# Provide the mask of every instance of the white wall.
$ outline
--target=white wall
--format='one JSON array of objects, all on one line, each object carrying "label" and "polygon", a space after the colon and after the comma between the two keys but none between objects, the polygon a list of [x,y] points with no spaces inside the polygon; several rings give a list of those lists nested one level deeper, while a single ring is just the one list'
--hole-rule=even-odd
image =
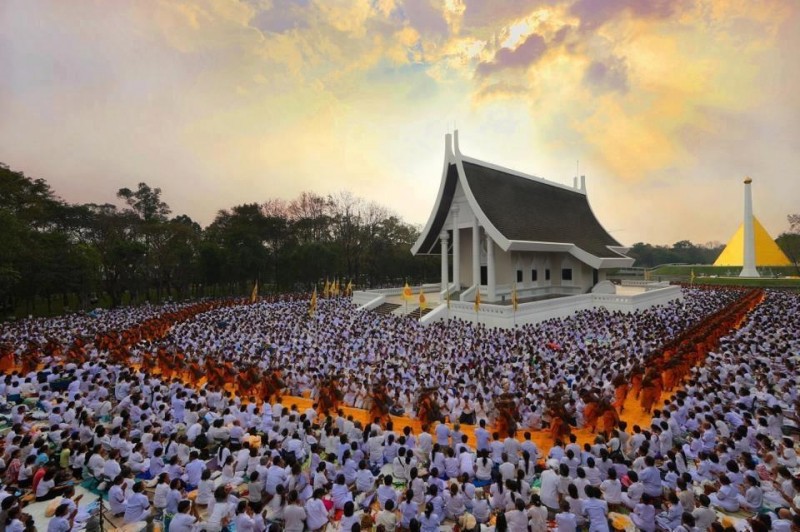
[{"label": "white wall", "polygon": [[429,323],[450,317],[483,324],[490,327],[512,328],[516,325],[538,323],[553,318],[565,318],[577,311],[596,308],[605,308],[611,311],[632,312],[683,298],[680,287],[670,286],[632,295],[598,294],[583,294],[542,301],[520,304],[516,313],[510,305],[500,305],[482,304],[479,313],[475,313],[473,304],[469,302],[451,301],[450,309],[445,305],[441,305],[422,319],[420,323]]},{"label": "white wall", "polygon": [[459,228],[460,242],[460,280],[462,287],[467,287],[472,286],[475,282],[472,278],[472,230],[467,228]]}]

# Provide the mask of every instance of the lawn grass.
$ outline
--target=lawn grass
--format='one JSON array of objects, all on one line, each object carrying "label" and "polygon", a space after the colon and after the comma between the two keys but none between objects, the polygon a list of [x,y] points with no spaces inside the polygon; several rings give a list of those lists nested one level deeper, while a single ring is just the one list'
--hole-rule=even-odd
[{"label": "lawn grass", "polygon": [[[653,270],[648,270],[648,278],[653,281],[664,281],[690,283],[693,271],[695,276],[694,284],[726,286],[738,286],[800,290],[800,277],[795,267],[769,267],[760,269],[761,278],[738,278],[740,268],[732,267],[721,267],[709,265],[666,265]],[[614,276],[621,280],[635,278],[641,279],[641,273],[637,276],[625,275],[621,272]]]},{"label": "lawn grass", "polygon": [[694,280],[695,284],[726,286],[741,286],[757,288],[776,288],[800,290],[800,278],[748,278],[726,277],[698,277]]},{"label": "lawn grass", "polygon": [[[654,276],[690,276],[692,269],[697,277],[704,276],[737,277],[741,268],[737,267],[725,266],[700,265],[669,265],[663,266],[649,272]],[[769,267],[759,268],[761,275],[767,277],[773,277],[778,276],[782,277],[797,276],[799,271],[793,266],[781,266],[779,267]]]}]

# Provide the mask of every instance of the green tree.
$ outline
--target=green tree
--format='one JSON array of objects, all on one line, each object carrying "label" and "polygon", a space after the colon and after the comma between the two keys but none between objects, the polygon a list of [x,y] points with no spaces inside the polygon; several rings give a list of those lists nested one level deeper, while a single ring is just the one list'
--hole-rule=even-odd
[{"label": "green tree", "polygon": [[161,200],[161,188],[152,188],[143,182],[140,182],[135,192],[128,188],[119,189],[117,193],[118,197],[125,200],[130,207],[144,222],[165,221],[171,212],[170,208],[165,202]]},{"label": "green tree", "polygon": [[789,230],[779,235],[775,241],[793,264],[798,275],[800,275],[800,214],[792,214],[787,216],[787,220],[789,224]]}]

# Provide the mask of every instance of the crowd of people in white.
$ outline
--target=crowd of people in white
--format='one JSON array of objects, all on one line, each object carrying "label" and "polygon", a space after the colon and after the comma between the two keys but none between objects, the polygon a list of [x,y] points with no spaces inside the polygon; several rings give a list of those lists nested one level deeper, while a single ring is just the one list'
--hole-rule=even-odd
[{"label": "crowd of people in white", "polygon": [[[797,365],[800,352],[800,296],[772,290],[673,395],[663,397],[647,426],[620,426],[608,436],[580,445],[574,437],[540,450],[530,434],[548,423],[545,401],[561,397],[579,427],[582,423],[582,390],[595,388],[612,397],[614,378],[644,361],[665,342],[743,295],[740,290],[686,289],[684,301],[632,314],[585,311],[568,318],[505,331],[452,320],[424,327],[409,319],[358,312],[344,299],[324,300],[310,319],[307,300],[221,307],[180,323],[155,344],[143,342],[130,350],[131,362],[161,347],[201,362],[206,356],[244,366],[281,369],[287,394],[316,396],[321,378],[340,374],[344,403],[363,407],[373,382],[386,382],[397,414],[414,415],[414,397],[420,388],[440,387],[442,411],[451,422],[420,433],[389,423],[362,424],[344,415],[321,416],[313,407],[302,411],[175,379],[167,381],[132,364],[112,363],[90,341],[102,329],[123,329],[176,307],[142,307],[102,312],[97,315],[19,321],[0,327],[0,339],[22,356],[31,338],[41,342],[54,338],[66,347],[78,336],[87,338],[88,361],[79,365],[44,359],[44,371],[7,374],[0,383],[0,398],[10,429],[2,439],[0,526],[18,532],[34,527],[23,508],[26,492],[38,501],[57,500],[47,532],[67,532],[79,508],[71,482],[80,482],[106,497],[110,513],[126,523],[161,521],[173,532],[236,530],[242,532],[325,530],[439,530],[443,526],[462,530],[603,531],[615,525],[608,512],[627,516],[639,530],[723,530],[738,525],[758,532],[800,530],[800,472],[797,454]],[[494,399],[510,392],[518,403],[521,431],[514,437],[492,433]],[[472,439],[459,428],[458,420],[476,422]]]}]

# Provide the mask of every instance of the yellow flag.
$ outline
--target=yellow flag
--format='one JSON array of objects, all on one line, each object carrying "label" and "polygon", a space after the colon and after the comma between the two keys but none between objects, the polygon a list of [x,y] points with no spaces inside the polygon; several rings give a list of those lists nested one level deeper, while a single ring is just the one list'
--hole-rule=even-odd
[{"label": "yellow flag", "polygon": [[323,296],[327,299],[330,295],[330,285],[328,280],[326,277],[325,283],[323,289]]},{"label": "yellow flag", "polygon": [[481,298],[480,291],[476,289],[476,293],[474,303],[474,309],[476,313],[479,312],[481,303]]},{"label": "yellow flag", "polygon": [[694,284],[696,276],[694,271],[695,270],[691,269],[690,274],[690,278],[691,284]]},{"label": "yellow flag", "polygon": [[413,296],[413,292],[411,288],[408,283],[407,281],[403,289],[402,295],[403,299],[407,301],[411,299]]},{"label": "yellow flag", "polygon": [[313,317],[317,307],[317,290],[315,285],[315,287],[311,297],[308,313],[309,317]]},{"label": "yellow flag", "polygon": [[353,290],[353,286],[352,279],[350,279],[346,287],[345,291],[345,295],[348,296],[352,296]]},{"label": "yellow flag", "polygon": [[447,308],[450,309],[450,303],[451,301],[450,292],[448,289],[446,292],[446,296]]},{"label": "yellow flag", "polygon": [[253,303],[256,301],[258,294],[258,281],[256,281],[253,288],[250,299],[250,302]]},{"label": "yellow flag", "polygon": [[422,291],[422,287],[420,287],[419,298],[419,303],[420,311],[424,310],[428,308],[426,298],[424,292]]},{"label": "yellow flag", "polygon": [[512,290],[511,298],[512,306],[515,313],[518,309],[518,298],[517,293],[516,286],[515,284]]}]

